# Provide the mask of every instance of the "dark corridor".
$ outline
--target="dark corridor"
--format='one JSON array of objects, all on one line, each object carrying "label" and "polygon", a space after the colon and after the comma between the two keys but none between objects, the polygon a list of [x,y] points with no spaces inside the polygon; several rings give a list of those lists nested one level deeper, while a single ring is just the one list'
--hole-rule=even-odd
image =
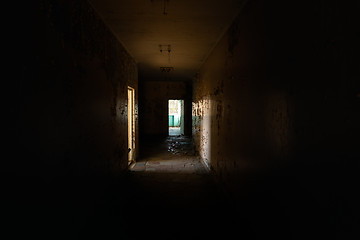
[{"label": "dark corridor", "polygon": [[[359,3],[354,1],[216,0],[35,0],[23,1],[3,10],[9,13],[6,25],[10,31],[3,36],[11,42],[4,47],[11,51],[10,58],[5,58],[6,68],[11,69],[10,77],[4,78],[5,108],[2,117],[10,123],[5,125],[4,150],[1,165],[2,232],[14,239],[136,239],[153,238],[176,239],[212,238],[225,239],[261,239],[270,238],[293,239],[360,239],[359,177],[360,143],[360,27]],[[182,99],[184,132],[170,137],[168,99]]]}]

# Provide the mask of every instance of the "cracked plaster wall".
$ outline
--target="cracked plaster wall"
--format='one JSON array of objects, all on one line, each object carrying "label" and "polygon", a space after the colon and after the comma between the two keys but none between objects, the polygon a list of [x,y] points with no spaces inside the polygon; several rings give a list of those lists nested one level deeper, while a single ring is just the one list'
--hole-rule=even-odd
[{"label": "cracked plaster wall", "polygon": [[[41,176],[51,177],[69,175],[98,175],[119,173],[127,168],[127,85],[138,90],[137,66],[134,60],[128,53],[100,18],[87,1],[72,1],[44,0],[28,3],[19,14],[26,19],[23,23],[23,41],[19,47],[21,51],[21,60],[18,65],[19,69],[18,81],[16,123],[17,132],[15,161],[11,163],[11,169],[20,175]],[[137,94],[136,96],[135,111],[136,125],[138,126]]]},{"label": "cracked plaster wall", "polygon": [[245,177],[261,172],[275,172],[275,169],[288,169],[281,172],[283,176],[296,175],[300,178],[306,176],[313,180],[323,178],[329,180],[332,176],[324,173],[333,171],[341,166],[338,174],[347,178],[355,176],[352,169],[358,165],[359,148],[355,145],[359,144],[359,95],[360,89],[357,53],[359,36],[355,23],[358,18],[352,7],[345,4],[337,5],[333,2],[315,2],[310,9],[306,4],[278,1],[269,3],[258,0],[248,2],[202,66],[194,82],[192,117],[193,134],[196,146],[203,160],[213,169],[217,176],[236,192]]}]

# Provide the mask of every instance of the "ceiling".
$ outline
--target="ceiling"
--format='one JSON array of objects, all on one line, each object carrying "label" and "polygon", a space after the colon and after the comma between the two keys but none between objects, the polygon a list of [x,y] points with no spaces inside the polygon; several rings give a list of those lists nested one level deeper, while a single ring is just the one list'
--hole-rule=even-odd
[{"label": "ceiling", "polygon": [[[148,0],[90,0],[90,2],[119,40],[134,58],[138,64],[140,79],[163,80],[164,78],[174,80],[191,80],[218,41],[230,25],[232,21],[239,11],[244,0]],[[160,71],[160,67],[174,67],[173,71],[169,73],[164,73]],[[159,45],[163,45],[163,50],[161,53]],[[171,45],[171,50],[168,54],[168,45]],[[164,14],[164,4],[166,4],[165,10],[166,14]]]}]

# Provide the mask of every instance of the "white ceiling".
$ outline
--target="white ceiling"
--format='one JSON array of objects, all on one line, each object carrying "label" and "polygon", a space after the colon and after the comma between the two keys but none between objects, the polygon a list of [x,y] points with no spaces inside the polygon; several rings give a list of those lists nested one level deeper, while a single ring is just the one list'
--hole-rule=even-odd
[{"label": "white ceiling", "polygon": [[[170,74],[171,80],[191,80],[199,69],[201,65],[228,27],[241,8],[242,4],[245,0],[168,0],[166,9],[167,15],[163,14],[164,0],[90,0],[90,2],[119,40],[129,52],[134,57],[138,64],[139,70],[139,75],[141,79],[163,80],[164,76],[160,71],[160,67],[165,66],[169,66],[174,67],[174,71]],[[166,45],[163,50],[167,50],[167,45],[171,45],[170,60],[167,51],[160,52],[159,45]]]}]

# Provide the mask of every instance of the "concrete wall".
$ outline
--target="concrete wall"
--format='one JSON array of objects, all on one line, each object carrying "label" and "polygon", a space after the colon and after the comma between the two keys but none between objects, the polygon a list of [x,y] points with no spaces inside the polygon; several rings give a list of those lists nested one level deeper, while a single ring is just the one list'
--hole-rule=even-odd
[{"label": "concrete wall", "polygon": [[149,135],[168,136],[168,99],[184,99],[184,119],[185,135],[191,135],[191,84],[187,82],[154,81],[142,81],[141,84],[141,103],[140,108],[142,113],[140,121],[140,130],[142,135]]},{"label": "concrete wall", "polygon": [[87,1],[47,1],[43,0],[26,4],[20,14],[22,27],[19,33],[22,37],[18,46],[21,55],[16,63],[18,70],[16,96],[16,126],[17,132],[15,148],[16,152],[13,156],[11,169],[15,174],[35,176],[98,175],[118,173],[127,169],[127,85],[136,89],[136,125],[138,120],[137,105],[137,94],[138,84],[136,63],[92,8]]},{"label": "concrete wall", "polygon": [[355,26],[359,19],[354,6],[327,1],[308,4],[303,2],[254,0],[248,2],[202,66],[194,83],[192,116],[193,120],[193,134],[197,148],[203,160],[209,164],[221,181],[226,182],[230,189],[239,193],[240,186],[246,176],[253,176],[258,173],[279,174],[287,176],[296,175],[301,179],[307,178],[311,181],[328,181],[324,186],[327,190],[334,183],[333,174],[344,177],[341,181],[349,181],[347,187],[351,185],[356,175],[354,169],[358,169],[359,145],[360,80],[359,67],[359,29]]},{"label": "concrete wall", "polygon": [[5,209],[2,214],[6,222],[4,229],[16,239],[34,235],[38,239],[53,239],[106,238],[115,233],[110,230],[116,228],[117,234],[125,232],[126,222],[120,214],[128,205],[119,198],[116,204],[119,209],[109,209],[115,204],[104,204],[104,199],[115,199],[106,196],[108,192],[121,194],[126,185],[118,185],[112,190],[108,190],[115,176],[121,178],[127,166],[127,85],[138,89],[137,64],[86,1],[54,0],[17,1],[15,8],[5,7],[9,21],[5,24],[11,31],[4,37],[11,40],[10,45],[6,45],[11,54],[6,61],[11,67],[3,91],[7,113],[3,112],[3,119],[9,120],[10,124],[4,124],[7,133],[5,152],[0,163],[2,198]]}]

